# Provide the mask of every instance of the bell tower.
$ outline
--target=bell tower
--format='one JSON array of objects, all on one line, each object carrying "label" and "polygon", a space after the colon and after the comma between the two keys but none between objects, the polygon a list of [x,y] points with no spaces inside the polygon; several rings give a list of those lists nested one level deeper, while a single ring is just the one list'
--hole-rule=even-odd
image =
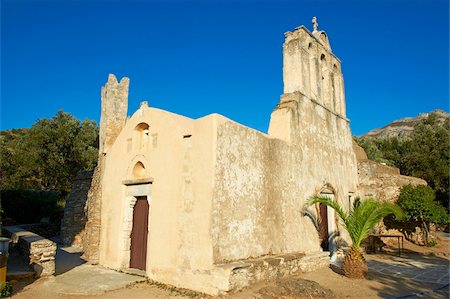
[{"label": "bell tower", "polygon": [[312,18],[313,27],[313,31],[311,32],[303,26],[298,27],[292,32],[285,33],[285,41],[283,45],[283,69],[284,95],[288,94],[298,92],[326,108],[334,113],[345,117],[346,113],[345,108],[345,101],[343,77],[341,70],[341,62],[332,52],[328,37],[325,31],[318,30],[317,17]]}]

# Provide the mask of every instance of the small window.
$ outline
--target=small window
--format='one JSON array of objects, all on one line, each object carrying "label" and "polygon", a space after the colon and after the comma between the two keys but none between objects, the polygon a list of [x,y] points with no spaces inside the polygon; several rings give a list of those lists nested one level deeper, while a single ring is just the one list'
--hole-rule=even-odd
[{"label": "small window", "polygon": [[149,143],[149,125],[146,123],[139,123],[135,128],[135,137],[136,143],[135,145],[137,150],[146,149]]},{"label": "small window", "polygon": [[321,54],[320,60],[322,61],[326,61],[326,59],[325,54]]}]

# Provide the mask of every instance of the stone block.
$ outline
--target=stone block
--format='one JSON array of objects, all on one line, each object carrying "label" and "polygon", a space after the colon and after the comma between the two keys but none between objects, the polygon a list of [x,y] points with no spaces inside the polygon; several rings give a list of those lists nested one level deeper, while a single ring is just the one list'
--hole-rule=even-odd
[{"label": "stone block", "polygon": [[3,227],[5,234],[10,235],[14,244],[19,247],[20,252],[28,259],[38,277],[53,275],[55,272],[55,259],[57,247],[55,243],[36,234],[15,226]]}]

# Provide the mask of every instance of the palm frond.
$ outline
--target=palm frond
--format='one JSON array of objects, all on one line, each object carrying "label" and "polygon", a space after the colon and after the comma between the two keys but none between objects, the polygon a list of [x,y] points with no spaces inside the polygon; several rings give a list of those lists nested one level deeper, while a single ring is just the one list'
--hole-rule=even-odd
[{"label": "palm frond", "polygon": [[357,234],[354,239],[354,245],[359,247],[361,242],[370,234],[370,232],[375,226],[378,223],[386,216],[390,214],[394,214],[398,220],[404,216],[402,209],[398,205],[383,201],[378,201],[374,199],[369,198],[361,202],[360,206],[354,210],[357,212],[355,214],[359,215],[359,218],[354,220],[356,221],[358,227]]},{"label": "palm frond", "polygon": [[345,212],[344,210],[337,200],[332,200],[331,198],[322,196],[314,196],[309,199],[305,205],[306,208],[317,203],[326,205],[334,209],[343,222],[345,228],[348,232],[353,243],[353,246],[359,247],[361,243],[370,233],[370,232],[381,219],[390,214],[394,214],[398,218],[404,217],[403,211],[398,205],[369,198],[361,201],[359,205],[354,206],[349,213]]},{"label": "palm frond", "polygon": [[334,209],[341,219],[345,221],[345,220],[348,216],[348,215],[343,209],[337,201],[325,196],[313,196],[306,202],[305,206],[306,208],[317,203],[322,204],[324,204]]}]

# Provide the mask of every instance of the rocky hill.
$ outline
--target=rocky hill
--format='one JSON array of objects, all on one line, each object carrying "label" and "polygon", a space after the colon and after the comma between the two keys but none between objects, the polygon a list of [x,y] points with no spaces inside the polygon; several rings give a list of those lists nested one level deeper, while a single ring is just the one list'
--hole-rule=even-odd
[{"label": "rocky hill", "polygon": [[380,138],[389,137],[407,137],[411,135],[414,131],[414,125],[420,121],[428,117],[430,113],[435,113],[439,122],[442,123],[448,118],[450,117],[450,114],[442,110],[435,110],[429,113],[422,113],[415,117],[408,117],[393,121],[393,122],[382,128],[378,128],[371,131],[361,136],[366,137]]},{"label": "rocky hill", "polygon": [[6,130],[0,131],[0,145],[2,142],[6,142],[19,138],[27,133],[29,129],[27,128],[20,128],[22,129],[18,129]]}]

